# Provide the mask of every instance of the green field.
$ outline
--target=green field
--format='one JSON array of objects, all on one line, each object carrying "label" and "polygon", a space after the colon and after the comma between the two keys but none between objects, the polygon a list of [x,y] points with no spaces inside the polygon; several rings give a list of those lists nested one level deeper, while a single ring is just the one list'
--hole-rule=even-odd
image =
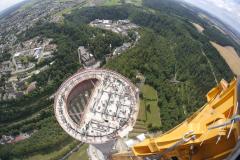
[{"label": "green field", "polygon": [[30,157],[25,160],[46,160],[59,159],[61,158],[66,154],[72,150],[72,146],[75,146],[77,142],[78,141],[73,141],[75,142],[68,144],[70,145],[67,145],[59,150],[56,150],[48,154],[42,154],[40,153],[31,157]]},{"label": "green field", "polygon": [[125,0],[125,3],[128,3],[133,4],[137,6],[142,6],[142,0]]},{"label": "green field", "polygon": [[[38,154],[28,158],[25,160],[46,160],[59,159],[61,158],[66,154],[72,150],[72,146],[70,145],[76,145],[77,141],[74,141],[74,142],[64,147],[60,150],[57,150],[48,154]],[[88,160],[87,150],[88,146],[87,144],[83,144],[85,145],[81,146],[77,152],[73,152],[73,153],[69,158],[68,156],[67,160],[79,160],[81,157],[81,160]]]},{"label": "green field", "polygon": [[104,6],[112,6],[120,4],[120,0],[107,0],[104,2]]},{"label": "green field", "polygon": [[89,145],[85,144],[84,145],[80,147],[80,149],[76,152],[75,152],[67,159],[70,160],[81,160],[79,159],[84,160],[88,160],[87,150],[88,146]]},{"label": "green field", "polygon": [[140,88],[143,95],[143,98],[141,99],[140,106],[140,110],[138,119],[146,121],[146,125],[152,124],[152,126],[156,127],[160,127],[161,123],[160,114],[160,110],[158,106],[158,100],[157,91],[152,87],[148,85],[144,85]]},{"label": "green field", "polygon": [[157,91],[152,87],[148,85],[144,85],[140,88],[143,96],[142,97],[140,103],[140,107],[137,121],[132,132],[130,133],[129,137],[134,137],[142,133],[146,133],[147,131],[148,126],[157,127],[158,129],[161,125],[160,112],[160,110],[158,106],[158,102]]}]

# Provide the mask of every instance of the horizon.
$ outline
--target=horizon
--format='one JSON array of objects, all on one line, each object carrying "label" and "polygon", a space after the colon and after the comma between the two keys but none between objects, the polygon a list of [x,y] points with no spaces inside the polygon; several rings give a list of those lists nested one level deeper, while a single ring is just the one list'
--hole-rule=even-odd
[{"label": "horizon", "polygon": [[0,3],[0,14],[6,10],[7,10],[13,6],[21,2],[26,1],[24,0],[1,0]]},{"label": "horizon", "polygon": [[212,15],[224,23],[230,26],[235,29],[239,34],[240,32],[240,0],[227,0],[229,1],[223,0],[206,0],[202,1],[196,0],[179,0],[177,1],[182,1],[192,5],[204,11],[205,11],[211,15]]},{"label": "horizon", "polygon": [[[235,29],[239,34],[240,32],[240,0],[227,0],[229,1],[221,0],[206,0],[202,1],[194,0],[177,0],[175,1],[184,2],[190,4],[202,10],[207,12],[218,19],[222,22],[230,26]],[[21,2],[26,1],[24,0],[1,0],[0,3],[0,15],[4,13],[4,11],[6,11],[13,6]]]}]

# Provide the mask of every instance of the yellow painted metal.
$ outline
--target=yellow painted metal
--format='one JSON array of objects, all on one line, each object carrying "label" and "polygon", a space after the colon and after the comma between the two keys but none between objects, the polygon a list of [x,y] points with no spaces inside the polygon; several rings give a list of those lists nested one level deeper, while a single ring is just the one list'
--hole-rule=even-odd
[{"label": "yellow painted metal", "polygon": [[[200,109],[190,117],[182,123],[159,137],[147,139],[143,141],[132,147],[133,154],[136,156],[150,156],[155,155],[155,157],[169,159],[173,158],[181,160],[187,160],[191,158],[193,160],[204,160],[202,159],[217,160],[224,159],[232,151],[236,144],[239,136],[239,122],[232,124],[233,126],[231,130],[231,124],[221,127],[212,129],[209,129],[209,127],[216,126],[228,121],[237,113],[236,92],[237,89],[236,84],[237,83],[236,79],[228,84],[226,81],[222,80],[217,87],[214,88],[206,95],[207,99],[207,103]],[[228,136],[229,132],[231,134]]]}]

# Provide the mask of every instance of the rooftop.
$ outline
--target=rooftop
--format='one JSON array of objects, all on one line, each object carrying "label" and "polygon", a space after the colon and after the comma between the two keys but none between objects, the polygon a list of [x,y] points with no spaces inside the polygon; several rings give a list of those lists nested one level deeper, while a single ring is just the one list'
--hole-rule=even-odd
[{"label": "rooftop", "polygon": [[109,70],[101,69],[86,69],[77,73],[64,82],[59,89],[55,98],[55,114],[60,125],[67,133],[76,139],[88,143],[104,143],[113,139],[126,136],[128,132],[132,130],[137,118],[139,101],[138,94],[138,90],[129,80],[117,73]]}]

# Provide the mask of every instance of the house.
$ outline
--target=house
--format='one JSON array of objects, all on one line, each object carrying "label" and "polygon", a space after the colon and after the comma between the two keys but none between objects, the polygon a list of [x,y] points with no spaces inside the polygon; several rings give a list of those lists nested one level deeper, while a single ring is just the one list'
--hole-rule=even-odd
[{"label": "house", "polygon": [[37,84],[36,80],[35,82],[30,83],[26,91],[27,93],[28,94],[34,91],[35,89],[36,91],[36,82]]}]

